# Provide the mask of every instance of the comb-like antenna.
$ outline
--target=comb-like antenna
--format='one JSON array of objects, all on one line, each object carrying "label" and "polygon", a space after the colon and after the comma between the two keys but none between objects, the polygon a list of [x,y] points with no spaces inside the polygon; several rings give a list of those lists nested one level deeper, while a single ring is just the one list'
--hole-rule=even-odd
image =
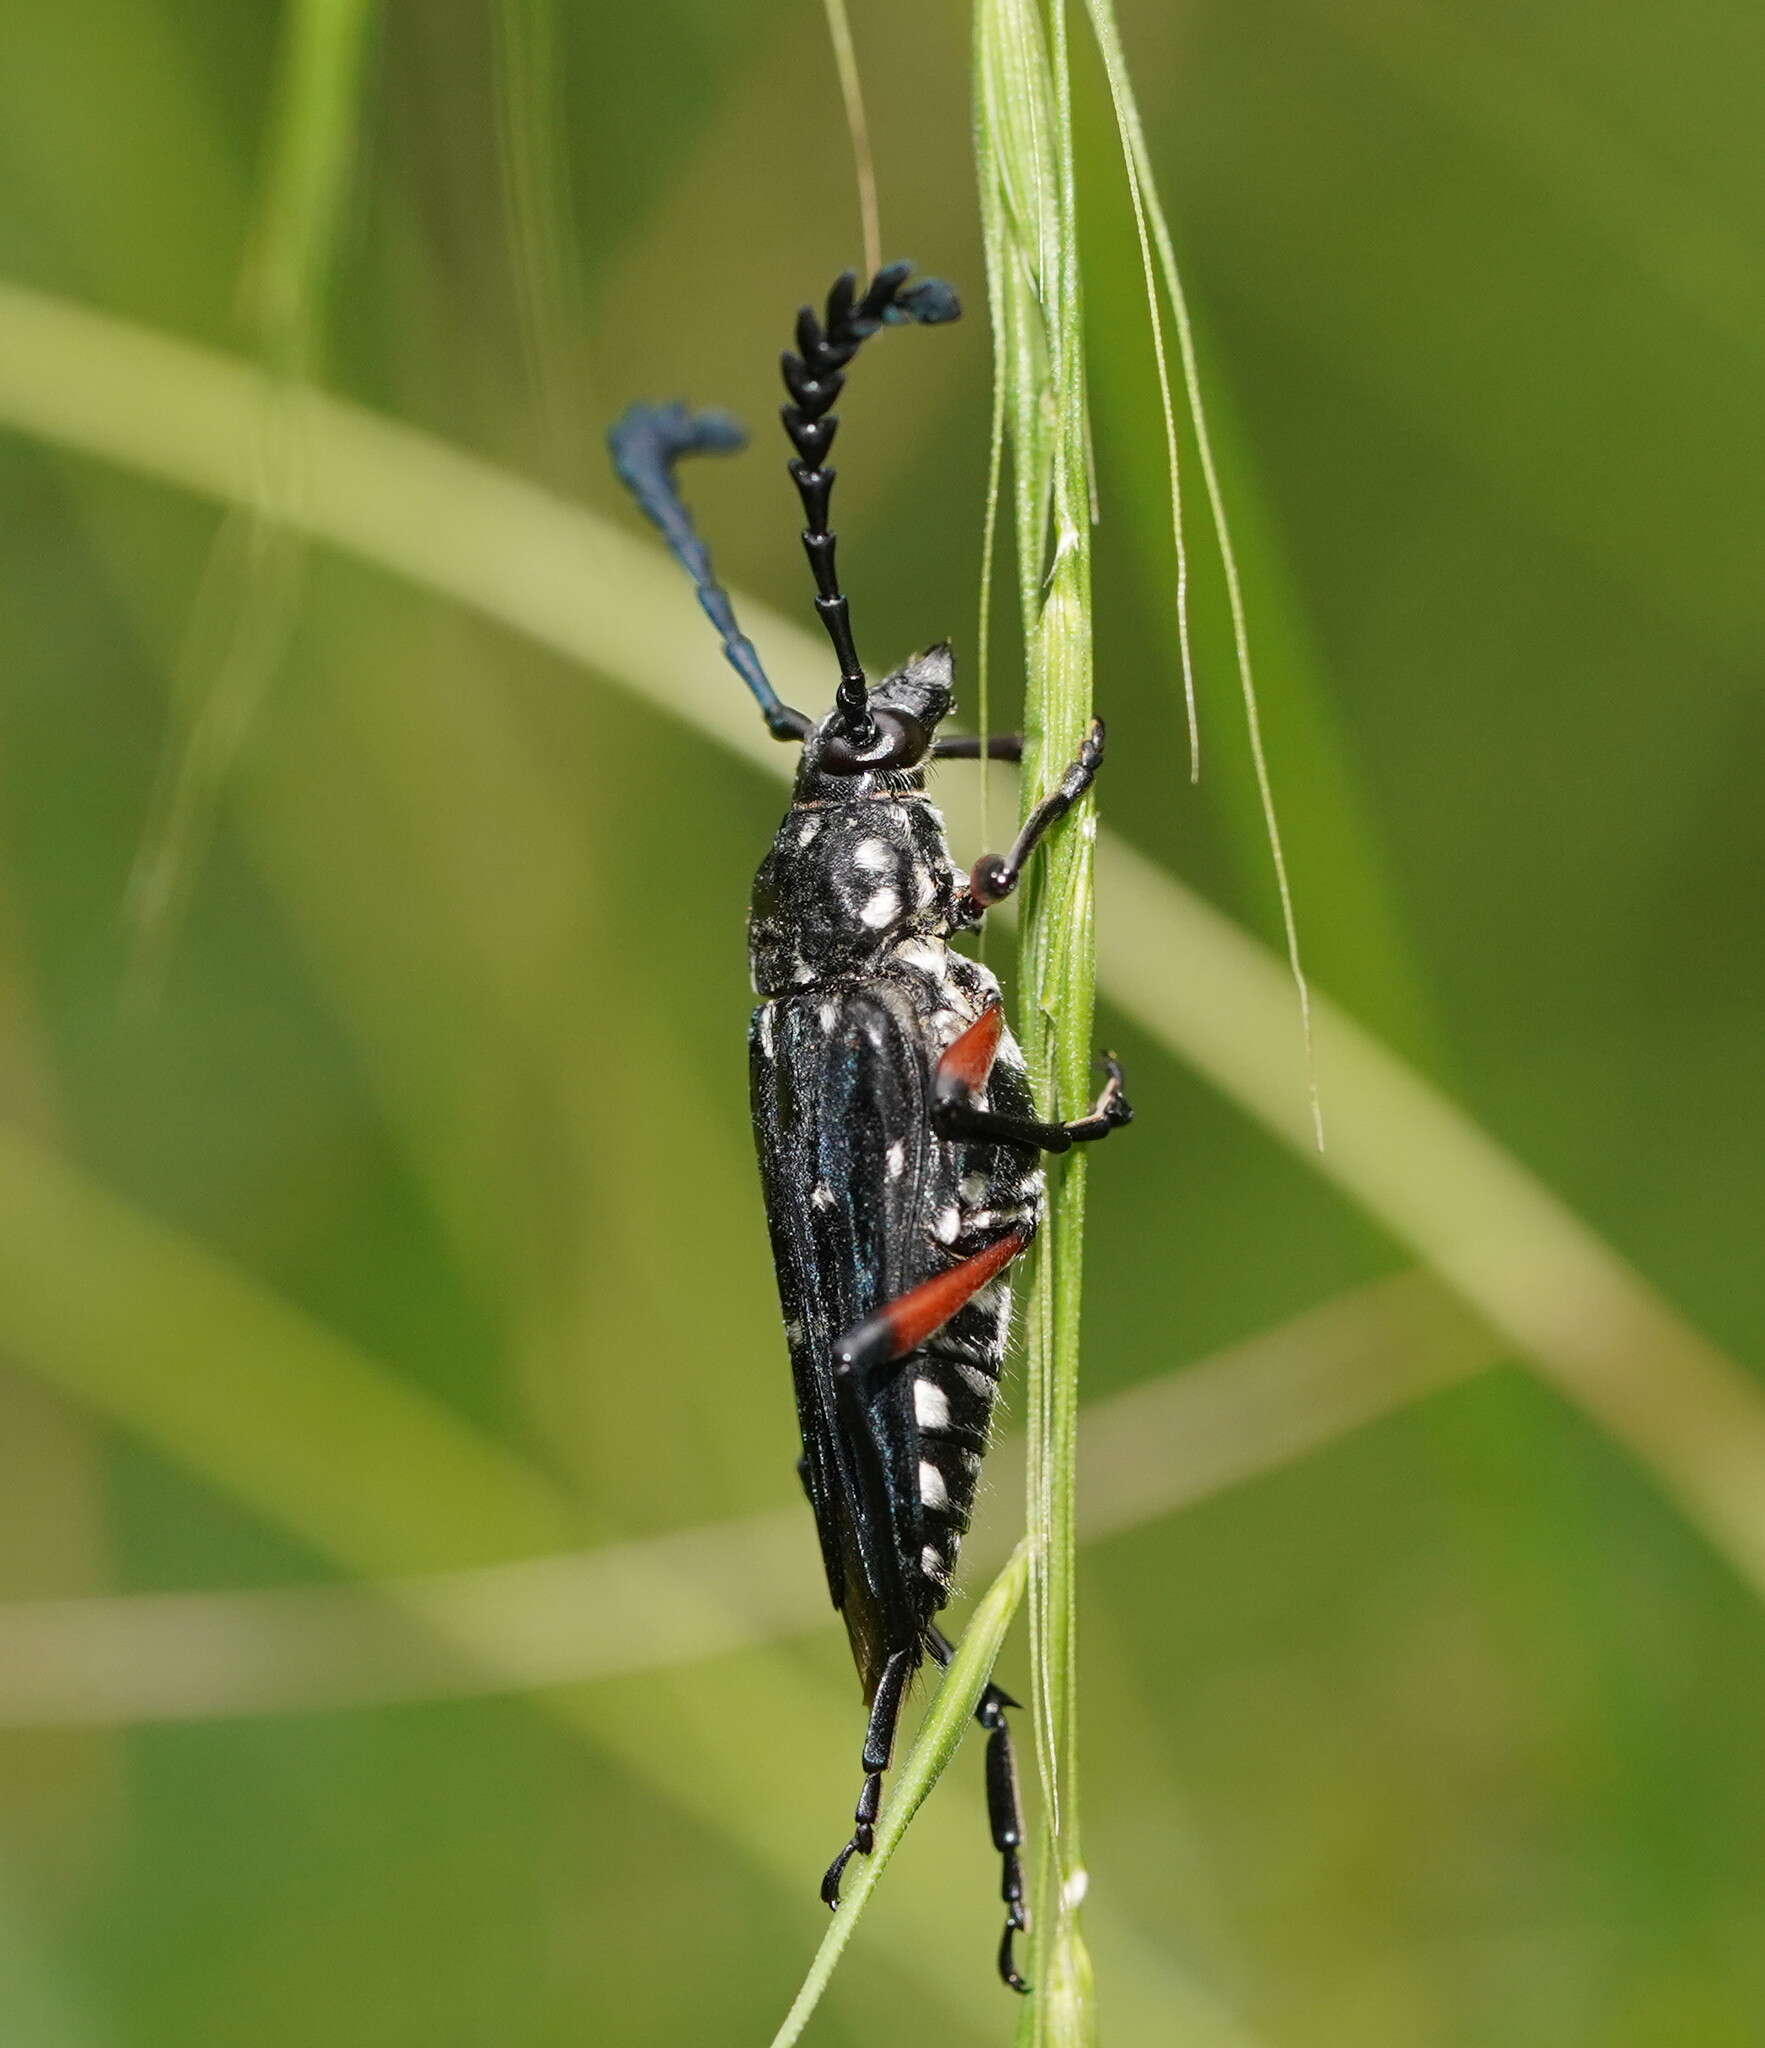
[{"label": "comb-like antenna", "polygon": [[750,689],[774,738],[801,741],[812,725],[807,715],[783,703],[768,680],[754,646],[739,629],[728,594],[715,579],[708,549],[694,526],[674,478],[674,467],[681,455],[736,452],[746,444],[746,433],[730,415],[713,409],[694,413],[680,401],[662,405],[632,405],[608,431],[607,440],[616,472],[694,582],[699,603],[720,636],[725,656]]},{"label": "comb-like antenna", "polygon": [[828,525],[829,500],[836,472],[825,464],[839,421],[831,410],[843,387],[845,371],[862,343],[886,324],[940,324],[959,317],[960,307],[949,285],[927,277],[908,287],[912,264],[898,261],[881,269],[859,299],[855,272],[844,272],[831,289],[821,322],[810,307],[801,308],[796,325],[796,351],[782,354],[781,368],[790,399],[780,413],[796,454],[788,466],[802,501],[805,520],[803,541],[816,586],[815,604],[841,665],[836,700],[836,727],[856,750],[874,743],[878,732],[869,712],[867,680],[854,645],[847,598],[840,589],[835,562],[836,539]]}]

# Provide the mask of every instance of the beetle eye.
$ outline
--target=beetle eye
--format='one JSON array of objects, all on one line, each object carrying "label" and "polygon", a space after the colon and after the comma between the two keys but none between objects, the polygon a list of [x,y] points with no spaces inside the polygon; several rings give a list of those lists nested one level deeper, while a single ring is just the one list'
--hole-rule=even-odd
[{"label": "beetle eye", "polygon": [[930,750],[930,734],[920,722],[899,713],[872,706],[872,717],[879,736],[869,747],[858,751],[842,734],[830,734],[823,742],[818,765],[829,773],[844,774],[883,770],[905,771],[920,765]]}]

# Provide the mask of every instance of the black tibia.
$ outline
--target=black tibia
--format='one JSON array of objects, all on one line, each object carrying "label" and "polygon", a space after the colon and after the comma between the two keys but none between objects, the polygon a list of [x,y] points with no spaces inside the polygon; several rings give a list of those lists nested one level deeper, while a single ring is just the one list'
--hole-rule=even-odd
[{"label": "black tibia", "polygon": [[974,1106],[958,1083],[946,1086],[941,1075],[934,1096],[932,1123],[940,1137],[1019,1144],[1052,1153],[1064,1153],[1076,1144],[1099,1141],[1132,1120],[1133,1111],[1123,1092],[1124,1079],[1120,1063],[1112,1053],[1102,1055],[1108,1079],[1088,1114],[1065,1122],[1045,1122],[999,1115]]},{"label": "black tibia", "polygon": [[932,278],[907,285],[912,265],[901,261],[881,269],[859,297],[855,272],[843,272],[830,291],[822,320],[808,306],[800,310],[796,327],[796,351],[782,354],[781,369],[790,398],[780,413],[796,454],[788,467],[804,507],[803,542],[816,586],[816,606],[841,667],[836,702],[841,730],[855,748],[869,748],[877,736],[868,706],[867,681],[853,641],[847,598],[840,589],[835,560],[836,539],[829,526],[829,503],[835,472],[827,463],[839,419],[831,410],[843,389],[844,373],[863,342],[887,324],[936,324],[958,318],[959,308],[951,288]]},{"label": "black tibia", "polygon": [[932,751],[935,758],[942,760],[987,760],[1013,763],[1021,761],[1024,744],[1023,737],[1019,732],[994,735],[960,735],[936,740]]},{"label": "black tibia", "polygon": [[1107,1082],[1087,1115],[1064,1122],[1043,1122],[1029,1117],[999,1113],[979,1107],[976,1098],[986,1087],[988,1072],[978,1074],[960,1062],[960,1039],[940,1058],[933,1077],[931,1112],[932,1129],[941,1137],[951,1141],[975,1140],[1015,1144],[1052,1153],[1064,1153],[1076,1144],[1098,1141],[1132,1120],[1132,1109],[1125,1097],[1123,1070],[1112,1052],[1103,1054]]},{"label": "black tibia", "polygon": [[839,1887],[844,1868],[854,1853],[868,1856],[874,1848],[874,1827],[880,1808],[882,1777],[889,1767],[906,1686],[920,1658],[917,1647],[903,1647],[892,1652],[885,1665],[871,1707],[861,1765],[866,1775],[855,1810],[853,1835],[832,1862],[821,1883],[821,1898],[832,1909],[839,1904]]},{"label": "black tibia", "polygon": [[[1014,1938],[1029,1927],[1020,1850],[1024,1834],[1013,1747],[1005,1710],[1019,1704],[995,1683],[988,1682],[975,1708],[975,1719],[987,1733],[985,1777],[991,1839],[1002,1863],[1001,1895],[1007,1912],[998,1955],[998,1972],[1008,1987],[1026,1994],[1030,1987],[1014,1966]],[[954,1653],[948,1639],[935,1627],[928,1631],[928,1646],[935,1660],[947,1667]]]},{"label": "black tibia", "polygon": [[974,863],[965,899],[972,913],[978,913],[1012,893],[1018,885],[1024,865],[1050,827],[1072,807],[1095,780],[1104,756],[1105,728],[1102,719],[1094,717],[1078,755],[1055,788],[1034,808],[1006,856],[984,854]]}]

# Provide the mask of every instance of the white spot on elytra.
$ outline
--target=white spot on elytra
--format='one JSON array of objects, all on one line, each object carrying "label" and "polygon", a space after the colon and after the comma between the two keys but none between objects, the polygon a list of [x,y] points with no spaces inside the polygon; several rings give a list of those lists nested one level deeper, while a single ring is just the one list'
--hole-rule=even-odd
[{"label": "white spot on elytra", "polygon": [[946,1568],[942,1553],[934,1546],[928,1545],[923,1547],[920,1563],[922,1575],[941,1581],[944,1577]]},{"label": "white spot on elytra", "polygon": [[1019,1226],[1033,1219],[1034,1211],[1029,1204],[1015,1204],[971,1213],[967,1219],[967,1228],[971,1231],[985,1233]]},{"label": "white spot on elytra", "polygon": [[923,1504],[932,1508],[945,1508],[948,1504],[948,1493],[943,1475],[936,1465],[927,1460],[921,1460],[918,1469],[918,1485],[920,1498]]},{"label": "white spot on elytra", "polygon": [[797,844],[801,847],[807,846],[814,839],[820,828],[820,818],[810,817],[800,827],[797,836]]},{"label": "white spot on elytra", "polygon": [[792,980],[799,985],[815,980],[815,970],[806,961],[799,959],[792,966]]},{"label": "white spot on elytra", "polygon": [[923,864],[915,868],[913,879],[913,893],[916,907],[922,909],[930,904],[935,893],[935,881],[930,869]]},{"label": "white spot on elytra", "polygon": [[872,875],[890,874],[896,865],[894,852],[885,840],[872,837],[862,841],[853,849],[852,860],[857,867]]},{"label": "white spot on elytra", "polygon": [[950,1410],[946,1392],[932,1380],[918,1377],[914,1383],[914,1408],[916,1425],[920,1430],[937,1431],[950,1427]]},{"label": "white spot on elytra", "polygon": [[757,1019],[757,1033],[759,1045],[763,1055],[768,1058],[773,1057],[774,1047],[773,1018],[773,1006],[769,1003],[760,1007]]},{"label": "white spot on elytra", "polygon": [[898,1140],[890,1144],[885,1156],[888,1175],[890,1179],[899,1179],[904,1172],[905,1162],[905,1151],[903,1142]]},{"label": "white spot on elytra", "polygon": [[877,889],[863,905],[859,913],[861,922],[870,928],[879,930],[889,925],[900,914],[901,904],[899,893],[894,887],[886,885]]},{"label": "white spot on elytra", "polygon": [[829,1186],[824,1183],[818,1183],[812,1191],[811,1198],[813,1205],[818,1209],[824,1211],[830,1210],[835,1204],[835,1198]]},{"label": "white spot on elytra", "polygon": [[822,1030],[832,1033],[838,1021],[839,1012],[836,1004],[830,1001],[821,1004],[817,1013]]},{"label": "white spot on elytra", "polygon": [[954,1206],[946,1206],[939,1211],[934,1221],[934,1234],[940,1242],[947,1245],[953,1243],[961,1231],[962,1221],[959,1210]]},{"label": "white spot on elytra", "polygon": [[803,1324],[798,1320],[793,1319],[786,1322],[785,1327],[785,1332],[787,1343],[793,1346],[801,1343],[805,1334]]}]

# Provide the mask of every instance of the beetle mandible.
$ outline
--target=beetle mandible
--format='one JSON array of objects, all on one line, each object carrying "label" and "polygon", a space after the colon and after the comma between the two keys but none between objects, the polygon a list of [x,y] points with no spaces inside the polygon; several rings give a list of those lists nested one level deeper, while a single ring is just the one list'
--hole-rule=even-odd
[{"label": "beetle mandible", "polygon": [[[791,806],[756,877],[748,931],[757,1007],[750,1030],[751,1105],[803,1444],[800,1472],[814,1513],[832,1600],[843,1616],[869,1711],[853,1830],[821,1884],[831,1907],[850,1856],[869,1853],[906,1688],[926,1656],[947,1663],[952,1647],[936,1625],[970,1516],[1002,1370],[1010,1315],[1009,1268],[1034,1237],[1044,1205],[1040,1154],[1103,1138],[1131,1118],[1116,1061],[1090,1113],[1069,1122],[1039,1121],[993,974],[949,945],[1013,890],[1036,845],[1092,784],[1104,754],[1101,720],[1004,855],[984,854],[965,875],[952,861],[924,773],[931,759],[1021,758],[1021,738],[938,738],[954,702],[950,647],[934,644],[872,687],[858,658],[828,522],[837,400],[859,346],[887,325],[946,323],[960,312],[951,288],[895,262],[862,289],[851,271],[836,280],[821,316],[805,306],[782,364],[791,476],[802,502],[816,604],[840,668],[833,707],[817,721],[781,701],[738,623],[673,480],[681,455],[739,449],[745,437],[729,416],[675,405],[631,407],[608,434],[616,470],[692,578],[701,604],[775,737],[802,747]],[[987,1732],[987,1805],[1007,1913],[998,1966],[1007,1985],[1025,1991],[1012,1946],[1027,1922],[1020,1854],[1022,1822],[1003,1690],[989,1683],[975,1713]]]}]

